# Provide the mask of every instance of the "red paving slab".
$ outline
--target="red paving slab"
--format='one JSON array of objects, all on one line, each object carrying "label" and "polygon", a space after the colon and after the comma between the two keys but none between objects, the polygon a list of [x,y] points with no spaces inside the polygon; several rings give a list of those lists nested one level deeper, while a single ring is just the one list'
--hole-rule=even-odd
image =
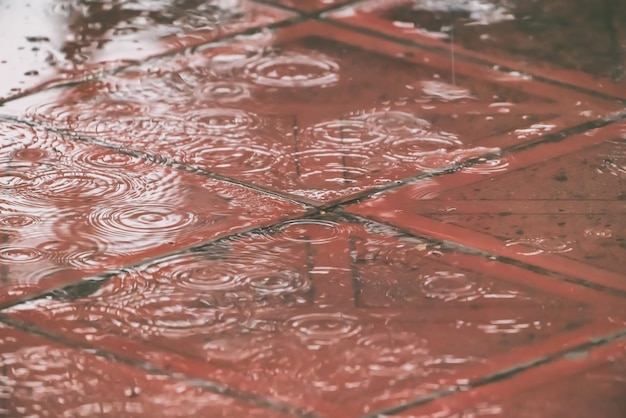
[{"label": "red paving slab", "polygon": [[[625,143],[624,139],[625,125],[618,124],[578,140],[585,144],[585,149],[575,150],[566,148],[567,140],[559,147],[567,155],[538,155],[536,162],[522,154],[509,157],[506,172],[495,174],[481,171],[481,164],[451,175],[428,179],[408,185],[374,199],[352,206],[348,210],[413,230],[462,243],[553,270],[573,275],[587,281],[626,289],[626,279],[624,275],[626,236],[621,220],[626,209],[623,168]],[[595,145],[590,140],[604,139]],[[526,154],[538,154],[533,149]]]},{"label": "red paving slab", "polygon": [[67,417],[90,416],[115,417],[188,417],[192,416],[213,417],[271,417],[284,418],[290,415],[259,407],[235,398],[210,393],[186,383],[177,381],[163,375],[147,374],[131,366],[117,363],[84,351],[80,351],[25,332],[0,325],[0,415],[8,417]]},{"label": "red paving slab", "polygon": [[47,85],[70,81],[109,69],[138,62],[154,56],[209,42],[225,36],[284,20],[294,16],[287,12],[246,0],[222,1],[178,1],[170,2],[57,0],[30,0],[26,2],[0,4],[0,36],[3,41],[3,55],[0,59],[0,101]]},{"label": "red paving slab", "polygon": [[331,13],[330,17],[363,29],[414,41],[427,46],[445,49],[461,56],[488,61],[511,69],[602,92],[615,97],[626,98],[626,78],[624,74],[624,43],[626,39],[626,9],[622,0],[609,0],[601,2],[571,2],[563,0],[552,0],[540,2],[529,0],[510,2],[484,0],[459,2],[423,0],[369,0]]},{"label": "red paving slab", "polygon": [[400,236],[379,226],[347,223],[331,217],[287,222],[260,234],[248,234],[208,245],[201,250],[168,257],[115,276],[98,286],[77,287],[4,311],[12,321],[23,321],[43,327],[64,339],[112,351],[123,358],[154,363],[159,368],[217,382],[230,387],[332,417],[355,416],[465,382],[547,353],[563,350],[578,342],[623,327],[623,319],[607,316],[623,300],[443,245]]},{"label": "red paving slab", "polygon": [[306,209],[301,205],[264,194],[233,184],[182,171],[126,154],[72,140],[67,137],[22,125],[0,122],[0,155],[2,190],[0,197],[0,222],[3,240],[0,246],[0,263],[2,274],[1,304],[92,275],[123,266],[159,254],[166,253],[247,228],[272,224],[278,220],[304,213]]},{"label": "red paving slab", "polygon": [[[626,126],[624,122],[624,81],[619,79],[624,31],[619,0],[595,3],[462,1],[365,1],[317,17],[319,12],[348,2],[298,1],[38,2],[1,6],[0,35],[10,51],[1,63],[0,97],[25,96],[0,106],[0,322],[0,349],[0,410],[11,416],[238,416],[361,417],[596,416],[623,417],[625,256],[624,241]],[[78,82],[35,93],[44,87],[70,80]]]},{"label": "red paving slab", "polygon": [[427,406],[413,408],[382,416],[394,416],[400,418],[415,418],[438,417],[446,418],[475,417],[571,417],[596,417],[609,418],[623,416],[626,411],[626,404],[623,394],[626,359],[626,343],[622,340],[604,347],[581,351],[565,357],[547,366],[522,373],[500,384],[490,384],[438,400]]},{"label": "red paving slab", "polygon": [[498,154],[502,150],[621,109],[615,102],[601,101],[557,87],[507,75],[467,63],[459,65],[452,80],[448,58],[321,23],[305,23],[216,45],[190,55],[165,59],[100,80],[32,96],[5,105],[5,111],[94,137],[111,145],[129,147],[316,202],[328,204],[378,186],[485,154]]}]

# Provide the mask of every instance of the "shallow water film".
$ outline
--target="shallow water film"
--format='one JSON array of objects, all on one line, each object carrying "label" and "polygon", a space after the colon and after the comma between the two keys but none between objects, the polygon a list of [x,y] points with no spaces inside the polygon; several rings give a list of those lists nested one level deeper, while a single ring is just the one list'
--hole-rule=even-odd
[{"label": "shallow water film", "polygon": [[0,417],[73,417],[480,418],[625,418],[626,409],[626,0],[0,0]]}]

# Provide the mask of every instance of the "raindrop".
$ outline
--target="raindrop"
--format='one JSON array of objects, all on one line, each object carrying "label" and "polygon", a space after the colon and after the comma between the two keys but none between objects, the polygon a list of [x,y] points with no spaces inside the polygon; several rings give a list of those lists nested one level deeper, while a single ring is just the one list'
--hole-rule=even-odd
[{"label": "raindrop", "polygon": [[385,134],[372,131],[366,126],[366,122],[362,120],[352,119],[338,119],[319,123],[315,125],[307,130],[314,138],[327,145],[335,145],[360,147],[364,145],[371,145],[379,143],[386,138]]},{"label": "raindrop", "polygon": [[0,248],[0,260],[10,263],[29,263],[37,261],[43,258],[44,254],[38,250],[34,248],[20,247],[8,247],[6,248]]},{"label": "raindrop", "polygon": [[390,377],[401,379],[408,376],[425,375],[427,371],[423,364],[430,358],[427,341],[409,333],[381,333],[367,336],[357,340],[357,354],[364,363],[371,375]]},{"label": "raindrop", "polygon": [[306,242],[314,244],[322,244],[330,242],[339,238],[344,234],[340,224],[332,221],[309,219],[302,219],[287,222],[279,227],[280,237],[289,241],[300,242]]},{"label": "raindrop", "polygon": [[310,280],[297,272],[286,271],[268,273],[252,273],[246,280],[255,291],[262,295],[277,295],[297,293],[308,291],[311,286]]},{"label": "raindrop", "polygon": [[356,317],[351,316],[340,313],[311,313],[293,317],[286,322],[286,326],[297,336],[304,342],[308,344],[309,348],[314,349],[321,345],[330,345],[338,343],[340,340],[352,337],[360,332],[361,326]]},{"label": "raindrop", "polygon": [[365,125],[369,131],[389,136],[404,138],[418,135],[423,136],[431,133],[431,124],[425,120],[408,113],[397,111],[390,111],[386,112],[376,112],[364,116]]},{"label": "raindrop", "polygon": [[425,95],[434,98],[447,102],[465,99],[476,99],[470,92],[469,90],[457,85],[452,85],[438,81],[433,80],[422,82],[422,90]]},{"label": "raindrop", "polygon": [[329,86],[338,82],[339,78],[339,65],[334,61],[327,57],[320,55],[307,55],[295,53],[290,53],[277,56],[261,58],[249,64],[245,68],[245,73],[248,78],[257,84],[272,87],[294,88],[317,87]]},{"label": "raindrop", "polygon": [[25,227],[39,223],[41,219],[35,216],[26,214],[13,214],[11,215],[0,215],[0,225],[4,227],[16,228],[20,228]]},{"label": "raindrop", "polygon": [[421,277],[422,283],[422,290],[427,298],[441,299],[445,301],[470,301],[479,298],[484,294],[484,290],[478,287],[476,283],[468,279],[464,273],[456,273],[445,271],[438,271],[431,275],[426,275]]},{"label": "raindrop", "polygon": [[250,98],[251,94],[247,84],[243,83],[227,81],[216,81],[208,83],[203,87],[201,89],[199,95],[202,99],[213,100],[220,102],[238,102]]}]

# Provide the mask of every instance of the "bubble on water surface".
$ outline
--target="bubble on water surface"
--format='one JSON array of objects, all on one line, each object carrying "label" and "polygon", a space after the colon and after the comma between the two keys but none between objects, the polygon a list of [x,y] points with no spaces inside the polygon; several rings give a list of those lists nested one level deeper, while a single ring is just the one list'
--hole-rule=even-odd
[{"label": "bubble on water surface", "polygon": [[282,55],[270,57],[263,57],[251,63],[245,67],[245,75],[254,82],[258,84],[270,87],[287,88],[298,88],[319,87],[328,86],[337,83],[339,79],[339,65],[331,59],[322,55],[307,55],[295,53],[287,53]]},{"label": "bubble on water surface", "polygon": [[343,339],[349,338],[360,333],[361,327],[358,318],[340,313],[311,313],[297,316],[290,318],[285,324],[289,330],[307,344],[309,348],[314,349],[319,346],[336,344]]},{"label": "bubble on water surface", "polygon": [[609,152],[605,152],[599,155],[600,160],[598,166],[597,171],[601,173],[605,173],[620,177],[626,176],[626,141],[610,141],[611,147]]}]

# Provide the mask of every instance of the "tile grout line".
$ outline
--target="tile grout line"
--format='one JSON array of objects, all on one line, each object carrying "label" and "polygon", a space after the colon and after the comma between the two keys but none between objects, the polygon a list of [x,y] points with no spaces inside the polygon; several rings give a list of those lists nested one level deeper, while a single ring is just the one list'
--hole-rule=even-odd
[{"label": "tile grout line", "polygon": [[[450,51],[448,47],[423,44],[417,41],[387,34],[367,28],[335,19],[331,16],[326,17],[322,16],[323,21],[339,27],[369,36],[374,37],[399,44],[417,48],[440,55],[444,54],[449,57]],[[605,100],[616,101],[626,106],[626,99],[579,86],[566,82],[560,81],[530,72],[524,71],[523,74],[529,75],[536,81],[555,86]],[[500,73],[508,73],[519,70],[499,63],[496,61],[490,61],[457,51],[455,55],[457,59],[462,59],[470,63],[483,65],[487,65],[491,67],[497,66]]]},{"label": "tile grout line", "polygon": [[398,414],[412,408],[424,405],[433,401],[447,397],[457,393],[462,392],[496,383],[500,381],[508,379],[517,375],[523,373],[568,357],[575,354],[592,350],[612,343],[621,339],[626,339],[626,328],[619,331],[601,336],[589,338],[587,342],[583,343],[571,348],[563,350],[520,364],[509,367],[496,372],[476,379],[463,385],[459,384],[440,389],[427,395],[416,398],[411,401],[406,402],[368,414],[362,416],[361,418],[381,418]]},{"label": "tile grout line", "polygon": [[294,16],[262,26],[251,27],[222,37],[217,37],[202,43],[197,44],[171,50],[148,57],[140,61],[131,61],[125,64],[121,64],[109,69],[94,69],[93,73],[86,74],[69,81],[62,81],[56,82],[53,80],[31,88],[17,94],[4,98],[0,98],[0,110],[3,105],[12,101],[51,90],[76,86],[91,81],[114,75],[120,72],[163,59],[180,56],[202,50],[213,45],[217,45],[221,43],[233,41],[238,37],[252,35],[267,30],[273,30],[300,23],[305,19],[299,14],[295,14]]},{"label": "tile grout line", "polygon": [[78,343],[67,340],[62,336],[47,331],[24,321],[15,321],[0,313],[0,323],[28,333],[40,336],[73,349],[86,352],[108,360],[117,362],[133,368],[141,370],[147,373],[165,376],[193,387],[196,387],[208,392],[239,400],[268,409],[297,416],[303,418],[323,418],[315,413],[291,406],[285,403],[271,400],[255,394],[239,391],[217,382],[208,380],[188,377],[181,373],[173,373],[158,367],[149,362],[138,361],[96,347],[86,343]]},{"label": "tile grout line", "polygon": [[95,275],[83,277],[72,282],[61,285],[5,303],[0,303],[0,311],[8,309],[21,304],[26,303],[47,297],[59,292],[78,287],[86,283],[92,283],[97,282],[103,284],[109,279],[114,276],[148,263],[153,263],[165,258],[172,257],[202,251],[208,246],[215,245],[242,235],[253,234],[274,228],[279,225],[291,221],[309,218],[319,214],[319,211],[313,209],[297,216],[284,218],[277,222],[269,225],[248,227],[224,236],[215,237],[202,242],[151,257],[147,257],[130,264],[113,269],[105,271]]},{"label": "tile grout line", "polygon": [[221,181],[270,196],[312,208],[318,208],[321,203],[294,195],[267,188],[243,181],[201,168],[192,166],[164,157],[147,152],[126,147],[110,144],[93,136],[81,134],[73,131],[48,125],[34,120],[21,119],[21,118],[0,114],[0,120],[5,120],[19,124],[23,124],[35,128],[43,129],[58,135],[66,136],[71,139],[92,146],[96,146],[151,162],[182,171]]},{"label": "tile grout line", "polygon": [[347,212],[340,208],[337,212],[347,219],[353,219],[353,222],[372,222],[389,227],[407,236],[425,240],[429,242],[440,244],[455,249],[464,253],[477,255],[506,264],[518,267],[533,273],[539,274],[553,278],[557,280],[591,289],[618,297],[626,299],[626,291],[624,291],[584,280],[530,264],[508,257],[496,254],[483,250],[475,248],[453,241],[444,240],[418,234],[407,230],[400,226],[390,223],[383,222],[377,219],[354,214]]},{"label": "tile grout line", "polygon": [[[421,180],[435,178],[444,175],[452,174],[481,162],[481,160],[492,155],[489,154],[471,158],[467,160],[444,167],[420,173],[414,176],[395,181],[383,186],[375,187],[354,195],[345,200],[325,205],[318,206],[320,209],[329,211],[341,207],[357,203],[370,198],[376,194],[383,193],[397,189],[411,183]],[[582,123],[558,132],[543,135],[535,140],[502,149],[501,155],[514,154],[518,152],[524,151],[549,143],[554,143],[563,141],[573,135],[581,134],[587,131],[604,127],[609,125],[626,119],[626,111],[614,113],[605,117],[595,120]]]}]

